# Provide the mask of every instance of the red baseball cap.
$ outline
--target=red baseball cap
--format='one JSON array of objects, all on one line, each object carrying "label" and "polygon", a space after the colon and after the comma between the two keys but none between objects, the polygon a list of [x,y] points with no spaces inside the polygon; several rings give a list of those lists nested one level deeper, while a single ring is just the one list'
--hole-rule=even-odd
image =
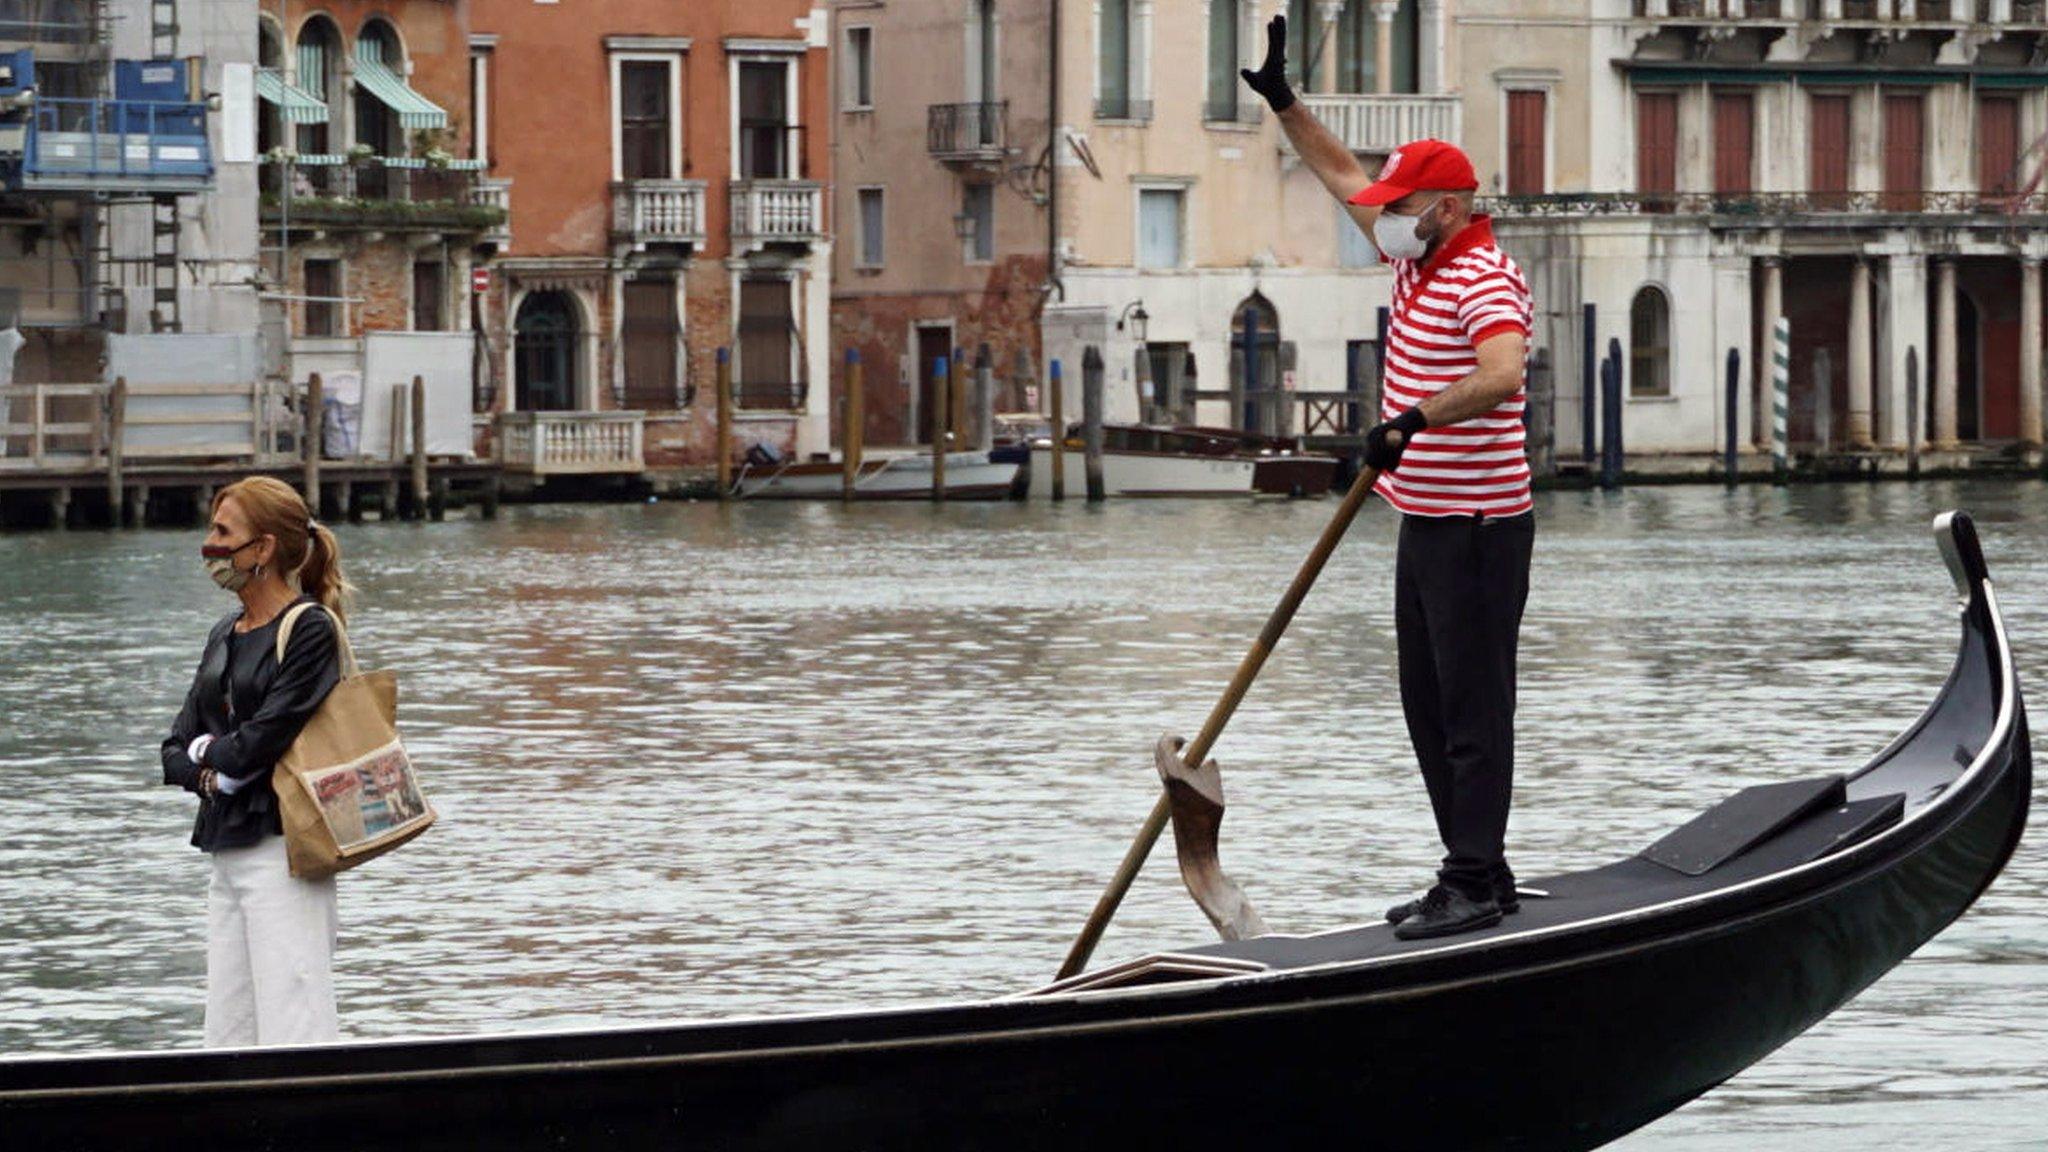
[{"label": "red baseball cap", "polygon": [[1402,145],[1389,155],[1373,183],[1350,198],[1349,203],[1371,206],[1387,205],[1419,190],[1440,191],[1470,191],[1479,188],[1473,164],[1463,151],[1450,143],[1433,139],[1422,139]]}]

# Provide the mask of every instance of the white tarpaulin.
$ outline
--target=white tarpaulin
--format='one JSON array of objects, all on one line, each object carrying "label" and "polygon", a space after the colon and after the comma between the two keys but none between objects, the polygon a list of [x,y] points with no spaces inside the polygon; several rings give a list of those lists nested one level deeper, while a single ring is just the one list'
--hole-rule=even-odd
[{"label": "white tarpaulin", "polygon": [[[357,450],[366,455],[391,458],[393,423],[391,409],[393,385],[409,385],[416,375],[422,379],[426,393],[426,442],[429,456],[471,457],[475,448],[471,414],[473,335],[467,332],[376,332],[364,336],[361,419]],[[400,439],[396,456],[403,458],[411,453],[409,398],[397,424]]]},{"label": "white tarpaulin", "polygon": [[[130,387],[124,445],[131,451],[161,454],[189,448],[194,454],[243,455],[253,452],[252,398],[258,375],[258,349],[255,333],[239,334],[108,334],[104,383],[124,377]],[[211,396],[138,394],[138,385],[242,385],[242,389]],[[191,418],[218,414],[220,421],[184,422]],[[178,423],[150,423],[152,417],[175,418]]]}]

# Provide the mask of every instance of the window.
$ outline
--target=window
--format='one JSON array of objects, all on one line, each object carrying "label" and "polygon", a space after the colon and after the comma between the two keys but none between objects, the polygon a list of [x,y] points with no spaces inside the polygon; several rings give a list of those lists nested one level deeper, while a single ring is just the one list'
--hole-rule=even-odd
[{"label": "window", "polygon": [[332,22],[324,17],[313,17],[300,28],[296,48],[296,86],[323,101],[331,110],[328,122],[297,124],[297,152],[309,155],[342,151],[342,142],[330,136],[330,123],[338,122],[339,110],[334,108],[341,93],[340,44],[339,34]]},{"label": "window", "polygon": [[962,210],[971,223],[971,234],[967,239],[964,259],[970,262],[988,262],[993,259],[994,221],[994,186],[989,184],[966,184],[963,189]]},{"label": "window", "polygon": [[1190,361],[1188,344],[1152,342],[1143,347],[1142,354],[1148,357],[1152,394],[1146,398],[1147,410],[1144,418],[1149,422],[1190,423],[1194,420],[1194,404],[1191,396],[1193,377],[1187,370]]},{"label": "window", "polygon": [[2014,96],[1984,94],[1978,98],[1977,163],[1978,189],[1987,197],[2008,197],[2016,191],[2019,160],[2019,102]]},{"label": "window", "polygon": [[1676,192],[1678,95],[1670,92],[1643,92],[1636,96],[1637,191],[1647,195],[1668,195]]},{"label": "window", "polygon": [[1631,307],[1631,339],[1629,391],[1632,396],[1670,396],[1670,332],[1669,305],[1662,291],[1654,287],[1645,287],[1637,293]]},{"label": "window", "polygon": [[1239,38],[1241,25],[1240,0],[1210,0],[1205,119],[1211,121],[1236,121],[1239,117],[1239,72],[1241,55]]},{"label": "window", "polygon": [[[408,154],[407,135],[397,113],[366,83],[358,83],[354,89],[354,127],[356,144],[367,144],[377,156],[404,156]],[[387,66],[400,76],[405,74],[405,63],[397,36],[389,24],[381,20],[372,20],[358,33],[354,53],[358,60]],[[384,192],[358,189],[369,199]]]},{"label": "window", "polygon": [[1130,59],[1131,32],[1130,0],[1099,0],[1098,71],[1096,117],[1108,119],[1132,118]]},{"label": "window", "polygon": [[620,180],[658,180],[675,178],[676,172],[672,162],[671,61],[621,58],[617,62],[618,160]]},{"label": "window", "polygon": [[621,335],[624,357],[624,406],[639,409],[665,409],[683,406],[677,387],[681,329],[677,314],[675,280],[663,276],[627,280],[623,285]]},{"label": "window", "polygon": [[1539,195],[1547,191],[1546,168],[1547,92],[1542,90],[1511,90],[1506,93],[1508,122],[1506,183],[1509,196]]},{"label": "window", "polygon": [[857,192],[860,230],[859,267],[878,268],[885,263],[885,214],[884,191],[880,188],[861,188]]},{"label": "window", "polygon": [[1884,133],[1883,146],[1883,208],[1887,211],[1918,211],[1921,206],[1921,192],[1924,184],[1925,154],[1924,97],[1919,92],[1907,93],[1886,93],[1883,98]]},{"label": "window", "polygon": [[870,110],[873,105],[873,28],[866,26],[849,27],[846,32],[845,83],[844,107],[848,110]]},{"label": "window", "polygon": [[1378,250],[1344,205],[1335,205],[1338,240],[1339,268],[1372,268],[1381,264]]},{"label": "window", "polygon": [[1752,191],[1754,144],[1754,99],[1748,91],[1716,91],[1712,98],[1714,155],[1713,190],[1718,195],[1745,195]]},{"label": "window", "polygon": [[[1376,19],[1375,4],[1353,0],[1343,6],[1336,29],[1336,91],[1347,93],[1415,93],[1419,88],[1420,23],[1417,0],[1398,0],[1391,23],[1383,25]],[[1379,37],[1384,29],[1389,39],[1389,76],[1379,77]]]},{"label": "window", "polygon": [[740,282],[739,352],[737,399],[739,406],[749,408],[793,409],[802,406],[801,390],[793,380],[794,324],[791,305],[791,283],[782,279],[752,278]]},{"label": "window", "polygon": [[739,179],[786,179],[792,175],[789,151],[792,128],[788,118],[787,77],[788,65],[773,61],[742,61],[739,66],[739,97],[738,120],[739,150]]},{"label": "window", "polygon": [[1184,195],[1181,189],[1146,188],[1139,191],[1139,232],[1137,250],[1139,268],[1176,268],[1181,266],[1181,253]]},{"label": "window", "polygon": [[1850,178],[1851,99],[1845,94],[1815,93],[1809,100],[1809,189],[1816,194],[1816,207],[1846,209]]},{"label": "window", "polygon": [[446,265],[438,259],[416,261],[413,266],[413,330],[418,331],[442,331],[448,327],[445,319]]},{"label": "window", "polygon": [[336,299],[342,295],[341,268],[339,260],[307,258],[303,265],[303,294],[309,298],[304,305],[304,326],[302,334],[311,337],[341,336],[339,320],[340,309]]}]

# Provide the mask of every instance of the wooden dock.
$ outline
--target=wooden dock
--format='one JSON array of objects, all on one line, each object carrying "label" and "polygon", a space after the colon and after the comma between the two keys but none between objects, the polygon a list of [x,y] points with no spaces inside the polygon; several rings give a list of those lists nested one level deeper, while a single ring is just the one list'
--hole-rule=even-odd
[{"label": "wooden dock", "polygon": [[440,519],[451,505],[471,504],[487,517],[495,515],[502,489],[500,465],[494,460],[428,456],[426,448],[424,385],[418,378],[395,391],[410,394],[410,419],[394,414],[392,445],[403,444],[402,430],[410,430],[410,451],[385,458],[324,459],[320,454],[322,390],[317,374],[307,382],[259,381],[247,385],[50,383],[0,386],[0,527],[134,526],[202,523],[217,489],[245,476],[268,475],[294,482],[301,492],[319,491],[320,516],[360,521],[373,509],[381,519]]}]

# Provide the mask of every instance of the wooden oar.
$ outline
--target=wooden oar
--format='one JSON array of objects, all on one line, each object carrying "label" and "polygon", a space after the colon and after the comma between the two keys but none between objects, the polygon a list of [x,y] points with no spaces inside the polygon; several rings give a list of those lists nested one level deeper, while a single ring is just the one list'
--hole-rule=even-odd
[{"label": "wooden oar", "polygon": [[[1370,468],[1362,470],[1266,623],[1195,739],[1182,750],[1182,763],[1193,770],[1200,767],[1336,547],[1363,506],[1379,474]],[[1170,800],[1163,791],[1059,970],[1058,977],[1062,979],[1081,971],[1170,817]]]}]

